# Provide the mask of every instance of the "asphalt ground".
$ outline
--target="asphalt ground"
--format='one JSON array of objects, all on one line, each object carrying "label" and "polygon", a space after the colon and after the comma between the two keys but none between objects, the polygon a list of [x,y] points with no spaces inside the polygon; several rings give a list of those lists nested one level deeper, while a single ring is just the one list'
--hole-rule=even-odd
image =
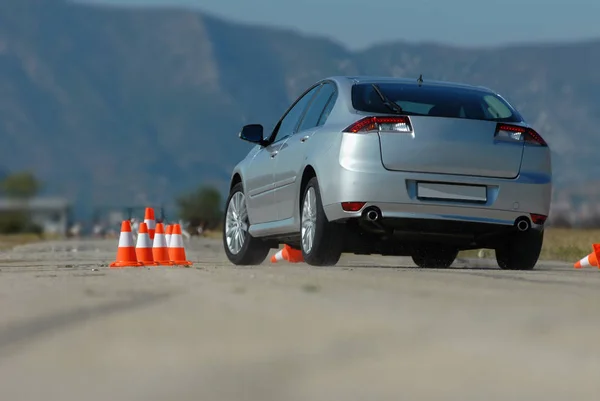
[{"label": "asphalt ground", "polygon": [[408,258],[345,255],[336,267],[316,268],[305,264],[269,263],[254,267],[235,267],[226,260],[219,241],[196,238],[185,245],[193,267],[158,267],[111,270],[107,265],[116,258],[116,240],[64,241],[26,245],[0,254],[0,401],[13,401],[202,400],[311,401],[441,400],[600,401],[600,270],[592,268],[577,271],[568,263],[541,262],[533,272],[500,271],[494,260],[459,260],[448,270],[417,269]]}]

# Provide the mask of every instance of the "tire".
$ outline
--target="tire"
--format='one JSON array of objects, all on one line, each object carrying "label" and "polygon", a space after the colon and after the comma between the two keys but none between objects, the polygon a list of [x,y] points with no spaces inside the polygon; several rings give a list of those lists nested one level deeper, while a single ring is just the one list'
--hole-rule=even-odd
[{"label": "tire", "polygon": [[[308,264],[314,266],[332,266],[338,263],[341,256],[343,248],[343,237],[344,231],[342,225],[328,221],[322,205],[322,201],[317,178],[313,177],[307,184],[302,197],[301,210],[301,248],[304,260]],[[313,200],[314,204],[307,204],[307,197]],[[312,238],[311,244],[306,240]]]},{"label": "tire", "polygon": [[[226,202],[226,207],[223,220],[223,246],[228,259],[235,265],[260,265],[266,258],[270,250],[269,245],[259,238],[252,237],[248,231],[249,223],[242,184],[238,182],[231,190]],[[241,247],[235,245],[231,235],[228,235],[228,230],[235,230],[236,226],[241,226],[242,242]],[[240,200],[243,204],[242,220],[238,220],[229,215],[236,203],[241,207]]]},{"label": "tire", "polygon": [[419,267],[422,268],[443,269],[448,268],[453,264],[458,254],[458,249],[452,247],[436,246],[429,246],[417,249],[413,252],[412,257],[413,262]]},{"label": "tire", "polygon": [[502,270],[532,270],[536,265],[540,255],[543,243],[544,231],[530,230],[525,232],[518,232],[510,236],[506,242],[495,249],[497,263]]}]

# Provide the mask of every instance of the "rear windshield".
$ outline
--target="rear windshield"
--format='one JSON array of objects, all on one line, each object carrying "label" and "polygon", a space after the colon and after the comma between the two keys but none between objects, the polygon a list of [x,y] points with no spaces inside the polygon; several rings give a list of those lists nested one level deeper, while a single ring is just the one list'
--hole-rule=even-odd
[{"label": "rear windshield", "polygon": [[[461,88],[434,86],[392,83],[381,83],[377,85],[381,91],[390,101],[394,102],[402,108],[403,114],[408,115],[418,115],[459,118],[505,122],[521,122],[522,118],[507,102],[497,95],[483,91]],[[383,102],[371,84],[357,84],[352,87],[352,105],[357,110],[372,113],[384,113],[388,114],[392,112]]]}]

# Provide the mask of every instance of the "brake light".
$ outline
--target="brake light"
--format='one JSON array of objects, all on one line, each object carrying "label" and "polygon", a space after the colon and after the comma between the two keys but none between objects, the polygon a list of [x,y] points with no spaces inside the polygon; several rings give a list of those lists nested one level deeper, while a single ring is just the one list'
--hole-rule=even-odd
[{"label": "brake light", "polygon": [[539,225],[543,225],[547,219],[547,216],[546,216],[539,214],[535,214],[531,213],[531,219],[534,224]]},{"label": "brake light", "polygon": [[514,125],[504,124],[498,124],[495,134],[496,138],[507,140],[512,140],[518,142],[522,142],[540,146],[548,146],[545,140],[541,136],[541,135],[531,128],[523,127]]},{"label": "brake light", "polygon": [[366,117],[354,123],[345,129],[344,132],[350,133],[369,132],[377,131],[378,132],[382,131],[389,132],[396,132],[411,133],[412,129],[409,118],[406,116],[396,116],[392,117]]},{"label": "brake light", "polygon": [[342,202],[342,209],[347,212],[356,212],[362,209],[366,202]]},{"label": "brake light", "polygon": [[525,141],[525,142],[530,143],[537,144],[543,146],[547,146],[547,144],[545,140],[541,137],[541,135],[534,130],[530,128],[529,128],[526,134]]}]

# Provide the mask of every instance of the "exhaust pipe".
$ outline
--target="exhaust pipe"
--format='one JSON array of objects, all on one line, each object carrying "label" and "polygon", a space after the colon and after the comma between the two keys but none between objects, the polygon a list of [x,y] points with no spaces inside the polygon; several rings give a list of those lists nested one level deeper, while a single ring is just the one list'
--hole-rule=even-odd
[{"label": "exhaust pipe", "polygon": [[365,216],[368,221],[374,222],[378,221],[381,217],[380,211],[377,208],[373,207],[368,209],[365,212]]},{"label": "exhaust pipe", "polygon": [[376,221],[379,219],[379,215],[377,211],[373,210],[370,210],[367,214],[367,219],[371,221]]},{"label": "exhaust pipe", "polygon": [[516,226],[519,231],[524,232],[528,230],[529,230],[530,226],[529,220],[527,218],[523,217],[519,219],[518,219],[516,223]]}]

